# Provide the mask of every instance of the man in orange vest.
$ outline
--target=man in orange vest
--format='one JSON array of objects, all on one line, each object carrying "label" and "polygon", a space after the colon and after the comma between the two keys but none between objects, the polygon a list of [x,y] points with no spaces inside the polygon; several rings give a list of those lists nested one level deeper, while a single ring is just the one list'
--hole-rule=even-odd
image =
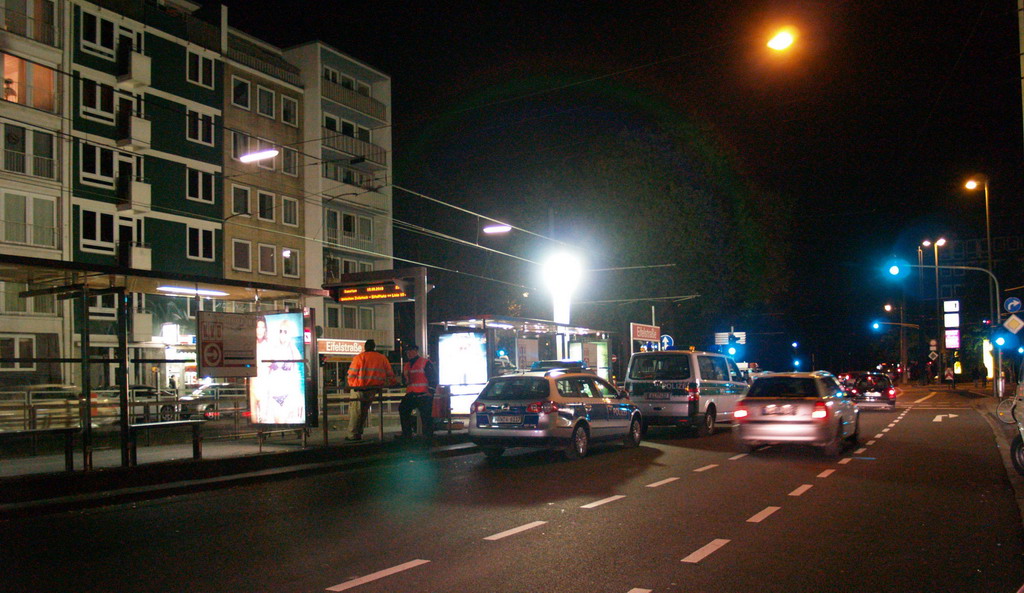
[{"label": "man in orange vest", "polygon": [[412,414],[413,410],[418,410],[423,427],[423,436],[429,441],[433,435],[433,420],[432,415],[433,393],[438,383],[438,377],[434,364],[426,357],[420,357],[418,345],[411,343],[405,346],[405,351],[408,361],[403,370],[404,381],[406,386],[406,394],[399,404],[399,411],[402,433],[398,438],[411,439],[415,424]]},{"label": "man in orange vest", "polygon": [[348,370],[348,384],[358,395],[358,400],[350,401],[349,426],[350,435],[345,437],[345,441],[360,441],[367,421],[369,408],[375,396],[379,395],[385,386],[397,384],[397,380],[395,376],[390,363],[383,354],[375,352],[376,342],[371,339],[364,344],[364,351],[354,358]]}]

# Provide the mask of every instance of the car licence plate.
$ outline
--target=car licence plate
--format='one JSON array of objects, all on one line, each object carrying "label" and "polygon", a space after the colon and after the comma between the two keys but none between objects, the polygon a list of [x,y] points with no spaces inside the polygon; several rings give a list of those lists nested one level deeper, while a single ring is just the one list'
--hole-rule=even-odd
[{"label": "car licence plate", "polygon": [[670,399],[670,393],[666,392],[649,392],[645,394],[645,398],[649,400],[666,400]]},{"label": "car licence plate", "polygon": [[492,417],[492,422],[496,424],[519,424],[523,422],[523,415],[496,415]]},{"label": "car licence plate", "polygon": [[762,411],[763,415],[792,415],[796,412],[794,406],[787,404],[781,406],[772,404],[764,407]]}]

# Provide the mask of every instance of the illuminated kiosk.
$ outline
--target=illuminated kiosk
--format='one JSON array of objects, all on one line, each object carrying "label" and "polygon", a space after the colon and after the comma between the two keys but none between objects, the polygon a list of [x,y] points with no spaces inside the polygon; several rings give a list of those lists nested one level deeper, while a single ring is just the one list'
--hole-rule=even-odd
[{"label": "illuminated kiosk", "polygon": [[605,378],[611,378],[610,332],[601,330],[556,324],[552,321],[486,315],[476,317],[431,323],[443,329],[438,338],[438,363],[440,384],[450,389],[452,414],[469,414],[469,407],[491,377],[519,371],[528,371],[534,361],[556,359],[560,340],[569,360],[582,360],[599,375]]}]

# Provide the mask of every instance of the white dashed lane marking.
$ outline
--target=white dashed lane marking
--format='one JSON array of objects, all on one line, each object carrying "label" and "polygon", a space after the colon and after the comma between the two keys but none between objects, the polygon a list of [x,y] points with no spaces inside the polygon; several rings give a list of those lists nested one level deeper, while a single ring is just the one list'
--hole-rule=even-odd
[{"label": "white dashed lane marking", "polygon": [[631,589],[628,593],[652,593],[653,590],[647,589],[637,588],[633,588],[635,589]]},{"label": "white dashed lane marking", "polygon": [[716,551],[720,549],[725,545],[731,541],[727,539],[716,539],[681,560],[681,562],[692,563],[697,563]]},{"label": "white dashed lane marking", "polygon": [[749,518],[746,522],[753,523],[758,523],[762,521],[772,514],[781,509],[781,507],[769,506],[760,512]]},{"label": "white dashed lane marking", "polygon": [[817,475],[818,478],[826,478],[830,476],[831,474],[835,472],[835,470],[833,469],[823,470],[820,474]]},{"label": "white dashed lane marking", "polygon": [[700,468],[693,470],[695,472],[703,472],[714,468],[719,466],[716,464],[709,464],[711,465],[704,466]]},{"label": "white dashed lane marking", "polygon": [[871,440],[867,442],[866,445],[870,446],[875,444],[876,442],[875,440]]},{"label": "white dashed lane marking", "polygon": [[536,521],[524,525],[489,536],[484,538],[484,540],[493,541],[499,540],[512,535],[546,524],[546,521]]},{"label": "white dashed lane marking", "polygon": [[678,477],[672,477],[657,482],[646,485],[647,488],[654,488],[670,483],[679,479]]},{"label": "white dashed lane marking", "polygon": [[853,453],[857,454],[861,454],[864,453],[867,449],[866,447],[863,447],[858,449]]},{"label": "white dashed lane marking", "polygon": [[853,458],[845,458],[839,461],[838,460],[838,464],[842,464],[843,465],[848,464],[851,460]]},{"label": "white dashed lane marking", "polygon": [[590,509],[612,502],[625,498],[625,495],[615,495],[582,506],[579,508]]},{"label": "white dashed lane marking", "polygon": [[334,592],[345,590],[389,576],[431,562],[428,560],[418,559],[362,577],[325,589]]},{"label": "white dashed lane marking", "polygon": [[738,460],[748,455],[746,453],[742,453],[733,456],[728,459],[731,460]]},{"label": "white dashed lane marking", "polygon": [[804,484],[793,491],[789,493],[789,496],[800,496],[809,490],[814,486],[809,484]]},{"label": "white dashed lane marking", "polygon": [[883,437],[885,435],[882,433],[878,433],[880,434],[876,434],[874,438],[877,439],[879,439]]}]

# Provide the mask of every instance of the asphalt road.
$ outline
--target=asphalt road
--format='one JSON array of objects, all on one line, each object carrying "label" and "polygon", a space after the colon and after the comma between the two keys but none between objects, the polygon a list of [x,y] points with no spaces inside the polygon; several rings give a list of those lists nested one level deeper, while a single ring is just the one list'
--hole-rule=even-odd
[{"label": "asphalt road", "polygon": [[901,394],[897,411],[863,413],[860,445],[833,459],[801,447],[777,446],[739,456],[726,426],[702,440],[654,428],[640,448],[599,447],[586,459],[570,463],[549,452],[515,450],[492,462],[479,454],[443,459],[422,458],[92,510],[0,522],[0,591],[320,592],[549,592],[554,593],[900,591],[1016,592],[1024,582],[1024,538],[1019,511],[990,427],[965,397],[945,391],[913,389]]}]

